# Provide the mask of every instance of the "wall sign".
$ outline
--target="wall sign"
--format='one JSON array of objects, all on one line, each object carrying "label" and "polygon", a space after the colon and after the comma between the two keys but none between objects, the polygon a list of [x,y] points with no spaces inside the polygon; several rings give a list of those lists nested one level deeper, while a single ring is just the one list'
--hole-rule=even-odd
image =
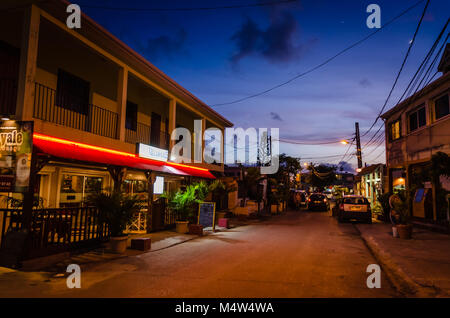
[{"label": "wall sign", "polygon": [[204,229],[205,228],[212,227],[212,228],[214,232],[215,226],[215,203],[213,202],[201,202],[203,203],[199,203],[198,222],[198,224],[202,225]]},{"label": "wall sign", "polygon": [[23,193],[28,191],[30,174],[32,150],[33,122],[28,121],[0,120],[0,192],[21,192]]},{"label": "wall sign", "polygon": [[159,148],[144,144],[140,143],[138,143],[137,148],[137,152],[139,157],[156,160],[163,161],[167,161],[168,159],[168,150]]},{"label": "wall sign", "polygon": [[164,191],[164,177],[158,176],[157,175],[153,186],[153,194],[162,194]]}]

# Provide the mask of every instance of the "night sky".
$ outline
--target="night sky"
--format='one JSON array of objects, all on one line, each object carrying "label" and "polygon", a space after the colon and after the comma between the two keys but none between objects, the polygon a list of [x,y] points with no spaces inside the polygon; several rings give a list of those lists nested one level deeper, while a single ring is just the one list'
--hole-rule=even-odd
[{"label": "night sky", "polygon": [[[110,10],[105,8],[192,8],[225,6],[258,3],[258,0],[156,0],[152,1],[122,0],[84,0],[77,2],[84,12],[206,103],[212,105],[229,102],[270,88],[322,62],[375,30],[366,27],[366,7],[373,2],[381,6],[381,25],[418,1],[405,0],[337,1],[299,1],[282,5],[198,11],[168,11]],[[359,121],[362,134],[369,128],[384,103],[407,50],[426,2],[419,5],[360,45],[350,50],[323,67],[280,88],[258,97],[234,104],[213,107],[239,127],[279,127],[281,138],[313,143],[321,143],[350,137],[354,132],[354,122]],[[395,104],[448,18],[450,10],[450,2],[445,0],[432,0],[429,6],[407,63],[386,110]],[[280,150],[290,155],[307,158],[302,161],[337,163],[343,157],[322,157],[344,154],[348,147],[338,143],[329,145],[291,145],[281,143]],[[384,162],[383,144],[376,149],[369,147],[363,150],[363,163]],[[362,139],[362,145],[371,136],[372,132]],[[357,161],[352,157],[349,161],[354,167]],[[103,7],[94,8],[87,5]]]}]

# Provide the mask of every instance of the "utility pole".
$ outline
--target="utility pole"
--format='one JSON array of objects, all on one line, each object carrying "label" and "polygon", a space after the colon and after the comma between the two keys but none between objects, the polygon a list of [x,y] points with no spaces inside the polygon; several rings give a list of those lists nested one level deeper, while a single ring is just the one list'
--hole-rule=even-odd
[{"label": "utility pole", "polygon": [[360,140],[359,123],[357,122],[355,122],[355,126],[356,134],[355,136],[356,140],[357,153],[356,151],[358,163],[358,168],[361,169],[362,167],[362,162],[361,145]]}]

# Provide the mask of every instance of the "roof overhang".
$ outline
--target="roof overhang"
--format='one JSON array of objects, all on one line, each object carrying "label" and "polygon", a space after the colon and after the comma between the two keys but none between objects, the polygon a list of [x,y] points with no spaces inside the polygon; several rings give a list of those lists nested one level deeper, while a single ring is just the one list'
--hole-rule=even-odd
[{"label": "roof overhang", "polygon": [[33,144],[37,153],[51,156],[55,158],[73,160],[85,163],[91,162],[97,164],[102,164],[112,166],[119,166],[146,171],[155,171],[163,173],[186,176],[190,176],[214,179],[215,177],[208,169],[171,162],[167,162],[138,157],[136,154],[121,151],[87,144],[45,135],[37,133],[33,133]]}]

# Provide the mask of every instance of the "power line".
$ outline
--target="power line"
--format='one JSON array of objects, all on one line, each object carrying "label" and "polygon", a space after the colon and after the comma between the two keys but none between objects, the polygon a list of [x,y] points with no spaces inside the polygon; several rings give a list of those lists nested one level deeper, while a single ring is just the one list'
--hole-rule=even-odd
[{"label": "power line", "polygon": [[[424,65],[426,65],[433,54],[444,32],[447,27],[450,20],[450,19],[448,19],[432,46],[423,60],[420,65],[413,77],[413,78],[409,83],[407,87],[402,95],[399,99],[397,103],[398,104],[402,101],[404,96],[408,93],[408,97],[409,96],[413,95],[411,94],[418,81],[422,74],[425,69]],[[438,57],[439,53],[439,51],[437,55]]]},{"label": "power line", "polygon": [[362,136],[364,136],[368,134],[376,124],[378,120],[383,112],[394,89],[397,83],[401,73],[407,60],[412,47],[414,43],[424,17],[428,6],[430,1],[431,0],[427,0],[427,2],[424,8],[420,19],[415,30],[412,40],[410,42],[409,46],[397,75],[388,95],[385,101],[385,102],[376,118],[371,126]]},{"label": "power line", "polygon": [[[397,106],[400,103],[407,92],[412,92],[424,70],[429,60],[433,54],[447,27],[449,23],[450,19],[448,19],[435,41],[412,78],[411,79],[403,93],[397,102],[393,107]],[[414,92],[409,96],[414,96],[421,85],[424,79],[428,77],[430,71],[434,66],[440,54],[444,47],[449,36],[449,32],[444,41],[430,65],[422,78],[418,84]],[[368,146],[372,140],[374,140],[376,136],[381,130],[385,126],[382,124],[375,133],[364,146],[363,148]],[[428,81],[424,82],[426,86],[436,74],[436,72]],[[380,113],[376,119],[380,118],[381,112]]]},{"label": "power line", "polygon": [[383,151],[380,151],[382,152],[373,159],[370,161],[375,162],[383,153],[384,155],[385,150],[383,148]]},{"label": "power line", "polygon": [[248,8],[255,7],[272,6],[291,3],[298,2],[298,0],[281,0],[279,1],[275,1],[256,3],[237,5],[220,6],[212,7],[191,7],[169,8],[148,8],[126,7],[119,7],[103,6],[84,4],[80,4],[81,7],[87,8],[108,10],[119,11],[124,11],[145,12],[143,13],[152,12],[170,12],[193,11],[210,11],[224,9],[229,9]]},{"label": "power line", "polygon": [[[425,80],[429,75],[431,72],[431,70],[434,66],[437,61],[438,57],[439,57],[441,52],[444,48],[446,45],[447,40],[450,34],[450,33],[448,33],[444,41],[433,60],[422,79],[417,86],[413,94],[412,95],[416,94],[416,92],[426,86],[427,85],[422,86],[422,81],[424,84],[428,81]],[[449,19],[445,27],[447,26]]]},{"label": "power line", "polygon": [[285,139],[281,139],[281,138],[277,141],[284,143],[292,144],[305,145],[321,145],[330,144],[334,144],[342,142],[342,140],[346,140],[350,138],[342,138],[341,140],[337,140],[324,142],[315,142],[313,141],[307,142]]},{"label": "power line", "polygon": [[[237,103],[253,98],[260,96],[281,87],[286,85],[297,79],[306,75],[322,67],[354,47],[355,47],[367,40],[386,27],[414,8],[425,0],[421,0],[416,3],[405,10],[387,22],[380,28],[347,47],[323,62],[310,69],[295,76],[281,83],[263,91],[229,102],[210,105],[210,107],[218,107]],[[427,6],[429,1],[427,0]]]}]

